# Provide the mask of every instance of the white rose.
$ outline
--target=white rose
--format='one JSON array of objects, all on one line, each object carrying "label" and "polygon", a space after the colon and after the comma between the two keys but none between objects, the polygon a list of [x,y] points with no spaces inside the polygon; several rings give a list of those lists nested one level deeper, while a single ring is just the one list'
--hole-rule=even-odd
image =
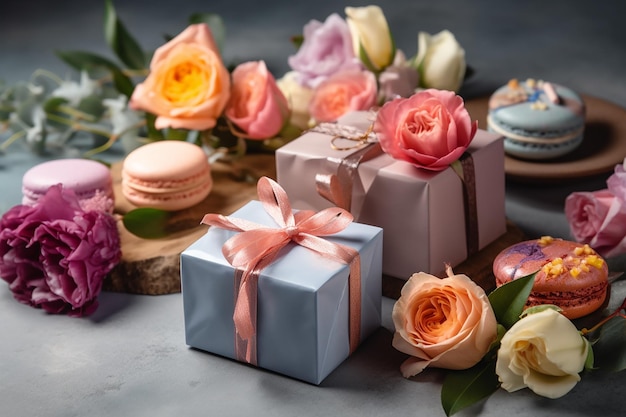
[{"label": "white rose", "polygon": [[308,129],[311,118],[309,111],[309,104],[313,95],[313,89],[299,84],[297,80],[297,72],[293,71],[289,71],[281,78],[277,80],[277,85],[287,99],[291,112],[291,124],[303,130]]},{"label": "white rose", "polygon": [[[346,7],[345,12],[347,16],[346,20],[348,24],[352,38],[355,55],[363,60],[361,52],[365,53],[367,61],[373,66],[372,70],[381,70],[391,64],[395,56],[394,45],[388,25],[388,23],[380,7],[371,5],[366,7]],[[368,62],[363,63],[369,67]]]},{"label": "white rose", "polygon": [[496,372],[503,388],[511,392],[527,387],[539,395],[552,399],[561,397],[569,392],[580,379],[579,373],[583,370],[589,349],[588,344],[570,320],[558,312],[552,309],[547,309],[527,316],[515,323],[502,338],[500,347],[497,355]]},{"label": "white rose", "polygon": [[420,86],[427,88],[433,88],[458,92],[462,84],[465,74],[466,69],[465,52],[451,32],[447,30],[445,30],[435,35],[431,35],[425,32],[419,32],[418,37],[418,53],[414,59],[413,64],[418,70],[420,74]]}]

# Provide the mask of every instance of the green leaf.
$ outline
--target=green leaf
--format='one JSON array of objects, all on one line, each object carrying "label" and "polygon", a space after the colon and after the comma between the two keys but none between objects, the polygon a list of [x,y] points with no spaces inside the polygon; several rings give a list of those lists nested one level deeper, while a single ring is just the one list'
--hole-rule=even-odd
[{"label": "green leaf", "polygon": [[129,33],[122,22],[117,17],[115,9],[111,0],[105,0],[104,34],[107,43],[120,60],[130,68],[135,69],[143,69],[147,66],[145,54],[136,40]]},{"label": "green leaf", "polygon": [[157,116],[151,113],[145,113],[146,125],[148,132],[148,138],[155,140],[162,140],[165,138],[162,131],[158,129],[156,129],[155,124],[156,118]]},{"label": "green leaf", "polygon": [[515,279],[495,289],[488,297],[496,316],[497,321],[508,330],[514,323],[518,321],[526,303],[533,286],[536,273]]},{"label": "green leaf", "polygon": [[223,47],[225,43],[226,34],[226,30],[225,25],[222,18],[218,14],[212,13],[195,13],[190,16],[189,21],[191,24],[206,23],[211,30],[213,37],[220,52],[223,52]]},{"label": "green leaf", "polygon": [[123,223],[127,230],[136,236],[147,239],[153,239],[167,236],[167,222],[170,216],[170,212],[152,208],[138,208],[126,213],[123,218]]},{"label": "green leaf", "polygon": [[495,371],[496,360],[493,358],[489,360],[483,360],[473,367],[466,370],[456,371],[450,371],[447,375],[443,383],[441,393],[441,402],[447,417],[488,397],[499,388],[500,384]]},{"label": "green leaf", "polygon": [[592,370],[594,367],[594,352],[591,344],[588,339],[584,337],[581,334],[581,336],[585,342],[588,348],[588,352],[584,367],[585,370]]},{"label": "green leaf", "polygon": [[295,46],[296,50],[297,50],[300,48],[304,41],[304,36],[302,35],[295,35],[290,38],[292,44]]},{"label": "green leaf", "polygon": [[365,49],[361,43],[359,43],[359,58],[363,64],[366,68],[367,69],[377,75],[380,70],[371,62],[371,61]]},{"label": "green leaf", "polygon": [[595,361],[595,367],[603,371],[609,371],[618,372],[626,369],[626,319],[621,316],[616,316],[605,323],[601,328],[598,338],[593,346]]},{"label": "green leaf", "polygon": [[103,68],[110,72],[117,90],[128,97],[132,95],[134,88],[133,82],[122,71],[116,64],[106,58],[100,56],[89,52],[77,51],[57,51],[56,55],[66,63],[79,71],[83,70],[88,71],[95,69]]}]

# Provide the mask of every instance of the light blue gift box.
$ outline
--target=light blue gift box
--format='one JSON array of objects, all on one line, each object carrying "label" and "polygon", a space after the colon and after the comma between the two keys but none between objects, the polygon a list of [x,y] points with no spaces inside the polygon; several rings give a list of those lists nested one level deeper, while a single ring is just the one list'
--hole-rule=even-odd
[{"label": "light blue gift box", "polygon": [[[272,264],[262,270],[258,281],[257,360],[259,367],[314,384],[318,384],[349,356],[349,313],[348,284],[349,266],[330,259],[294,243],[289,243]],[[190,346],[236,360],[233,317],[234,308],[234,270],[222,254],[222,245],[237,232],[229,231],[213,226],[181,254],[181,274],[186,343]],[[352,222],[346,229],[339,233],[323,237],[329,241],[352,247],[359,251],[361,260],[361,342],[381,325],[382,264],[382,228]],[[244,219],[272,227],[277,227],[258,201],[251,201],[230,216]]]}]

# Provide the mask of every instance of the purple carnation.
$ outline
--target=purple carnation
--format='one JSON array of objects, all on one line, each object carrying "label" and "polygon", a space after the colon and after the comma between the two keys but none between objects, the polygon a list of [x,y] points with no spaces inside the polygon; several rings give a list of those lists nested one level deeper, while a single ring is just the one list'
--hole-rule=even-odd
[{"label": "purple carnation", "polygon": [[363,68],[360,61],[355,57],[351,35],[346,21],[334,12],[322,23],[316,20],[312,20],[304,26],[303,31],[304,40],[297,53],[288,58],[289,66],[298,73],[297,81],[301,84],[310,88],[314,88],[331,75],[344,70],[355,70]]},{"label": "purple carnation", "polygon": [[115,219],[109,214],[98,210],[86,211],[82,209],[74,192],[57,185],[50,188],[35,206],[17,205],[6,212],[0,220],[0,278],[8,282],[13,295],[19,302],[39,308],[51,313],[63,313],[76,317],[88,315],[95,311],[98,304],[97,299],[102,287],[103,279],[121,259],[120,239]]}]

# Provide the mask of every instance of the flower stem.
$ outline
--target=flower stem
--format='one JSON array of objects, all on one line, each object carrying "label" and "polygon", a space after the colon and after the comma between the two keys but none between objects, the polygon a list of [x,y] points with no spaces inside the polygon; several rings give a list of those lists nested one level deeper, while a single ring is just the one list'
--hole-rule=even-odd
[{"label": "flower stem", "polygon": [[626,312],[626,297],[620,306],[613,313],[606,317],[590,329],[583,328],[580,332],[584,337],[587,334],[592,333],[599,329],[603,325],[614,317],[619,316],[626,318],[626,315],[623,314],[622,311]]},{"label": "flower stem", "polygon": [[113,134],[109,135],[106,131],[104,135],[95,129],[91,129],[91,133],[96,133],[109,138],[107,142],[100,146],[85,152],[84,157],[88,158],[94,155],[107,150],[122,136],[127,132],[131,130],[139,128],[145,125],[145,120],[133,126],[131,126],[121,132],[117,134]]},{"label": "flower stem", "polygon": [[16,132],[4,141],[0,146],[0,150],[4,151],[5,150],[13,143],[24,136],[25,136],[26,132],[23,130]]}]

